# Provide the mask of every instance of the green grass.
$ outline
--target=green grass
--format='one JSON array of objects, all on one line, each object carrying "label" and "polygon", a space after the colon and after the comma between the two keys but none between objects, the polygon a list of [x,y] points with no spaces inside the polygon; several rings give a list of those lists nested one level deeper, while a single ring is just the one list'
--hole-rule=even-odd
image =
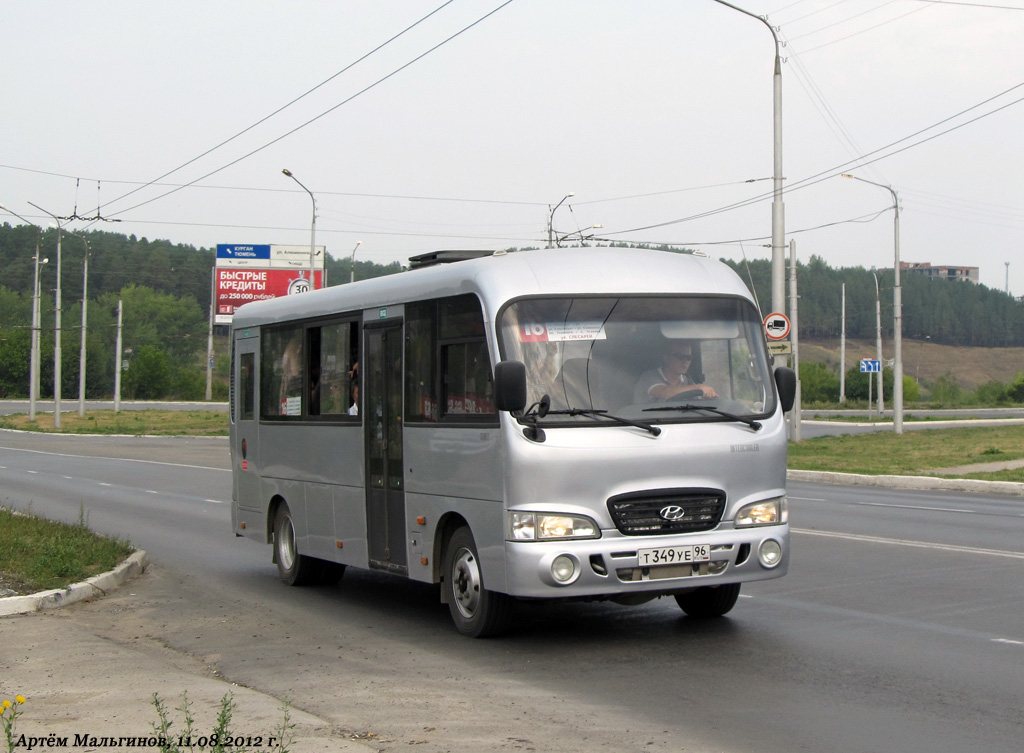
[{"label": "green grass", "polygon": [[60,523],[28,515],[17,514],[5,507],[0,507],[0,585],[21,593],[28,593],[64,587],[110,570],[125,560],[135,550],[128,541],[100,536],[87,528],[84,513],[77,524]]},{"label": "green grass", "polygon": [[50,433],[122,435],[167,435],[226,436],[228,432],[228,417],[226,412],[201,410],[189,411],[159,410],[134,410],[130,411],[96,410],[87,412],[81,417],[74,413],[61,413],[61,429],[55,430],[51,413],[37,413],[35,422],[30,421],[26,413],[0,417],[0,428]]},{"label": "green grass", "polygon": [[[819,437],[789,446],[789,468],[799,470],[832,471],[880,475],[937,475],[935,469],[1024,458],[1024,426],[914,430],[898,435],[887,431]],[[1024,468],[990,473],[970,473],[962,477],[992,480],[1024,482]]]}]

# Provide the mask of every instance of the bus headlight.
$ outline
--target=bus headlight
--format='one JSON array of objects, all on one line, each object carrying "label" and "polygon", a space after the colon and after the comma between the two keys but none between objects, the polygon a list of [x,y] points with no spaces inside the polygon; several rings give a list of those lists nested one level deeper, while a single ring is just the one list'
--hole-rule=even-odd
[{"label": "bus headlight", "polygon": [[745,527],[782,524],[788,522],[788,505],[785,496],[746,505],[738,511],[735,517],[735,527]]},{"label": "bus headlight", "polygon": [[526,541],[593,538],[600,537],[595,521],[582,516],[572,516],[547,513],[508,511],[509,540],[518,541]]}]

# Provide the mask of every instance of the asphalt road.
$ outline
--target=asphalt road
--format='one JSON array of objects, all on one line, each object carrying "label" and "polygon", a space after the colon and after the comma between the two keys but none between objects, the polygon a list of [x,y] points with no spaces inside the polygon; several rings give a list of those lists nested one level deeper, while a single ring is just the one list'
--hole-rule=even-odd
[{"label": "asphalt road", "polygon": [[1024,725],[1024,502],[1016,498],[791,483],[794,561],[786,578],[748,586],[730,617],[708,623],[690,621],[665,599],[637,608],[603,604],[521,605],[515,632],[497,640],[469,640],[456,635],[435,588],[351,569],[337,588],[293,589],[278,583],[269,548],[230,535],[227,440],[50,437],[0,431],[0,502],[73,521],[85,510],[92,528],[125,536],[149,552],[156,566],[137,586],[130,611],[114,596],[81,609],[116,640],[143,635],[202,659],[226,679],[284,698],[344,729],[370,734],[381,749],[481,753],[493,751],[726,751],[740,753],[777,749],[844,753],[984,750],[988,753],[1018,752]]}]

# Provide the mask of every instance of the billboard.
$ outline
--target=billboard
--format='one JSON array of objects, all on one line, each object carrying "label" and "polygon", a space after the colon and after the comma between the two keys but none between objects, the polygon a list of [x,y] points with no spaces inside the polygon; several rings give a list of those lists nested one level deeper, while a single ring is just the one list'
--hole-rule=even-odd
[{"label": "billboard", "polygon": [[[310,288],[310,246],[243,244],[218,244],[215,273],[215,324],[230,324],[236,308],[249,302],[308,292]],[[314,290],[324,287],[325,246],[317,246],[314,250],[315,273],[313,283]]]}]

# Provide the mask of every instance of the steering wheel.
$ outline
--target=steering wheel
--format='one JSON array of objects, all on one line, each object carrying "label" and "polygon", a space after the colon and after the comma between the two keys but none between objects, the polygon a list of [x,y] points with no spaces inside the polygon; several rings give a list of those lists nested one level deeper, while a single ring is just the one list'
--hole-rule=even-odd
[{"label": "steering wheel", "polygon": [[677,394],[667,399],[672,400],[682,399],[685,400],[696,398],[703,397],[703,390],[699,389],[691,389]]}]

